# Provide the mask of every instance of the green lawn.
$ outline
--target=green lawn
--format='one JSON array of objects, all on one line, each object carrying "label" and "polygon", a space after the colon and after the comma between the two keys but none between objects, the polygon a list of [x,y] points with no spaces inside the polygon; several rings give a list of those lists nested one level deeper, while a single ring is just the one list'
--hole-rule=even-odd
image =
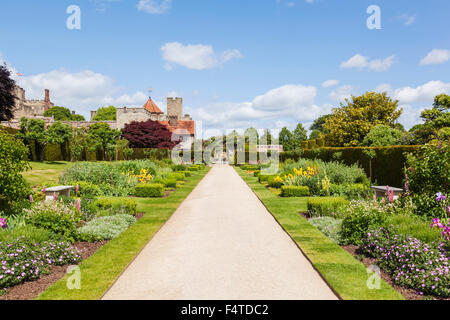
[{"label": "green lawn", "polygon": [[171,216],[182,202],[191,192],[209,170],[208,168],[197,173],[178,189],[167,198],[151,198],[138,200],[138,212],[146,212],[145,216],[118,237],[99,249],[96,253],[89,258],[83,261],[79,266],[81,270],[81,290],[69,290],[66,285],[67,276],[60,280],[50,287],[37,298],[41,300],[99,300],[114,282],[138,254],[153,236]]},{"label": "green lawn", "polygon": [[69,166],[70,162],[58,161],[52,162],[44,161],[46,162],[30,162],[31,166],[31,170],[25,171],[27,172],[22,173],[23,176],[33,187],[39,185],[46,183],[58,183],[58,178],[60,173]]},{"label": "green lawn", "polygon": [[282,198],[277,196],[265,188],[256,178],[237,168],[236,170],[256,194],[281,225],[289,234],[306,255],[315,267],[329,284],[338,294],[342,299],[349,300],[395,300],[404,299],[401,295],[386,283],[381,280],[381,288],[372,290],[367,287],[368,276],[366,267],[346,251],[333,242],[301,216],[297,213],[307,211],[306,198]]}]

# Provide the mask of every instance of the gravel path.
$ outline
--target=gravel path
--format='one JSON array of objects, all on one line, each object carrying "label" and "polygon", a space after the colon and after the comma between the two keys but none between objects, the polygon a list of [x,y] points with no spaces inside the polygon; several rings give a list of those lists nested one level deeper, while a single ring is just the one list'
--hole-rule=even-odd
[{"label": "gravel path", "polygon": [[337,298],[286,233],[282,229],[234,169],[227,165],[215,165],[157,234],[153,238],[105,295],[103,299],[113,299],[126,300],[130,299],[145,300],[149,299],[168,300],[176,299],[183,300],[192,299],[196,300],[213,299],[217,300],[240,299],[250,300],[255,299],[291,299],[308,300]]}]

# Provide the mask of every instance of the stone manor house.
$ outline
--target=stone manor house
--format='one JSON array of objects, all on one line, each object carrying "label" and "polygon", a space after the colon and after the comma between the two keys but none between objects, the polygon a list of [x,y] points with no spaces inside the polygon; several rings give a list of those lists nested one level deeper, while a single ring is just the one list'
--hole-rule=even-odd
[{"label": "stone manor house", "polygon": [[[113,129],[123,129],[127,123],[135,121],[144,121],[151,120],[160,122],[168,128],[174,134],[183,140],[177,147],[181,149],[190,149],[195,137],[195,121],[188,115],[183,113],[183,102],[182,98],[167,98],[167,114],[164,114],[151,98],[140,108],[129,108],[127,107],[117,108],[117,121],[92,121],[97,111],[91,111],[91,121],[62,121],[74,128],[87,127],[96,122],[105,122]],[[16,98],[14,112],[14,118],[9,121],[0,122],[0,125],[17,129],[20,129],[20,120],[22,117],[31,118],[36,118],[44,120],[46,126],[51,125],[55,121],[53,117],[44,117],[44,112],[54,106],[50,99],[50,91],[45,88],[45,96],[44,100],[27,100],[25,97],[25,90],[17,85],[14,91]]]}]

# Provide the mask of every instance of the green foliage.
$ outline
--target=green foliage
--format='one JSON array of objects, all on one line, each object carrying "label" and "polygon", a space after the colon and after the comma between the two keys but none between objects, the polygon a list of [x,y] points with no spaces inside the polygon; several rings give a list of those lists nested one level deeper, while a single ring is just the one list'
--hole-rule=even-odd
[{"label": "green foliage", "polygon": [[45,201],[43,202],[39,202],[33,205],[31,209],[26,209],[24,210],[26,214],[25,219],[26,223],[33,225],[39,228],[42,228],[63,236],[66,241],[73,242],[76,240],[76,223],[79,221],[73,211],[58,202],[52,201]]},{"label": "green foliage", "polygon": [[400,130],[384,125],[379,125],[372,128],[368,134],[364,138],[362,144],[369,147],[388,146],[397,145],[400,141],[403,134]]},{"label": "green foliage", "polygon": [[381,124],[386,126],[393,127],[402,113],[402,109],[398,109],[398,100],[393,100],[384,93],[368,92],[361,96],[352,96],[351,100],[345,99],[346,106],[341,103],[341,107],[333,109],[333,114],[325,122],[323,126],[326,131],[327,141],[333,146],[360,146],[367,134],[375,127]]},{"label": "green foliage", "polygon": [[21,204],[31,193],[31,188],[20,173],[30,168],[27,160],[28,158],[28,149],[21,141],[16,139],[11,135],[0,129],[0,211],[4,211],[8,215],[20,210]]},{"label": "green foliage", "polygon": [[76,182],[71,182],[70,185],[73,186],[79,185],[79,190],[76,196],[83,198],[94,199],[100,194],[100,190],[98,186],[90,182],[84,181],[80,181]]},{"label": "green foliage", "polygon": [[63,241],[64,237],[48,230],[41,228],[36,227],[32,225],[25,225],[19,226],[15,228],[11,228],[8,218],[7,222],[8,224],[8,229],[4,231],[0,231],[0,242],[13,242],[18,238],[22,237],[27,241],[31,242],[42,243],[46,241]]},{"label": "green foliage", "polygon": [[273,176],[267,176],[267,183],[269,187],[274,188],[281,188],[283,186],[283,182],[277,181],[276,180],[277,176],[275,175]]},{"label": "green foliage", "polygon": [[413,199],[418,208],[418,214],[431,217],[438,217],[445,213],[439,210],[440,204],[435,199],[435,194],[439,192],[448,195],[450,183],[450,146],[448,142],[439,142],[437,143],[430,143],[421,147],[417,153],[408,155],[407,160],[407,174],[409,191],[413,194]]},{"label": "green foliage", "polygon": [[[329,195],[336,196],[343,196],[349,199],[354,199],[363,198],[367,197],[370,192],[370,189],[368,184],[364,184],[361,183],[357,184],[331,184],[330,186]],[[325,192],[324,195],[326,195]]]},{"label": "green foliage", "polygon": [[84,117],[80,115],[73,115],[69,109],[64,107],[55,106],[45,111],[44,114],[45,117],[53,117],[55,121],[85,121]]},{"label": "green foliage", "polygon": [[149,197],[150,198],[159,197],[163,197],[165,193],[164,190],[164,185],[160,184],[140,184],[135,187],[135,194],[137,197],[141,197],[145,198]]},{"label": "green foliage", "polygon": [[310,193],[309,188],[310,187],[304,186],[282,186],[281,189],[281,196],[284,197],[302,197],[309,196]]},{"label": "green foliage", "polygon": [[110,216],[120,214],[136,215],[137,211],[137,203],[136,199],[127,197],[101,197],[96,199],[93,203],[93,205],[97,211],[97,212],[101,212],[101,215],[106,215]]},{"label": "green foliage", "polygon": [[339,210],[348,205],[349,201],[344,198],[340,197],[313,197],[307,199],[307,203],[308,215],[312,217],[318,217],[327,216],[334,217],[338,214]]},{"label": "green foliage", "polygon": [[192,172],[190,171],[179,171],[179,172],[184,174],[186,178],[187,177],[191,177],[192,176]]},{"label": "green foliage", "polygon": [[293,136],[292,133],[287,127],[283,127],[280,132],[279,135],[279,143],[283,146],[283,150],[286,151],[290,151],[294,149],[292,138],[293,140]]},{"label": "green foliage", "polygon": [[184,181],[186,177],[185,177],[184,173],[180,172],[173,172],[165,175],[165,178],[169,180]]},{"label": "green foliage", "polygon": [[430,228],[430,220],[424,220],[418,216],[407,214],[401,213],[403,214],[389,215],[384,223],[384,227],[392,231],[393,233],[404,236],[410,236],[418,239],[424,242],[428,243],[432,243],[441,241],[441,233],[439,229],[435,228]]},{"label": "green foliage", "polygon": [[337,216],[343,219],[342,226],[342,235],[344,244],[351,244],[360,245],[363,239],[370,230],[383,225],[387,217],[386,213],[382,207],[372,201],[353,201],[347,206],[342,208],[339,212]]},{"label": "green foliage", "polygon": [[[314,150],[303,150],[300,152],[284,152],[280,154],[280,161],[284,162],[289,159],[296,161],[301,158],[310,159],[319,159],[326,162],[338,160],[347,165],[353,165],[356,163],[363,168],[366,174],[370,175],[369,164],[369,158],[365,151],[370,149],[376,154],[372,162],[372,177],[378,184],[399,187],[403,186],[404,174],[404,169],[406,162],[406,154],[417,151],[420,146],[392,146],[390,147],[385,147],[365,148],[361,147],[335,148],[327,147]],[[336,155],[340,156],[336,159]]]},{"label": "green foliage", "polygon": [[342,238],[341,234],[342,226],[342,220],[333,218],[331,217],[315,217],[317,218],[312,218],[308,221],[317,228],[329,238],[334,242],[338,244],[342,243]]},{"label": "green foliage", "polygon": [[112,240],[118,236],[136,222],[135,218],[127,214],[118,214],[111,216],[107,216],[94,219],[89,222],[84,226],[78,229],[80,237],[83,241],[93,242],[105,240]]},{"label": "green foliage", "polygon": [[117,111],[115,107],[114,106],[111,106],[107,107],[103,107],[98,109],[96,114],[93,118],[92,120],[95,121],[115,121],[117,118]]},{"label": "green foliage", "polygon": [[176,188],[177,186],[177,180],[175,179],[165,179],[163,183],[166,188]]},{"label": "green foliage", "polygon": [[300,148],[303,141],[307,140],[307,132],[306,130],[300,122],[296,127],[292,133],[292,145],[294,150]]},{"label": "green foliage", "polygon": [[172,166],[172,170],[176,172],[179,171],[186,171],[188,170],[188,166],[183,164],[180,164]]},{"label": "green foliage", "polygon": [[114,145],[117,138],[119,138],[122,133],[118,130],[111,129],[107,123],[101,122],[99,123],[95,123],[90,126],[87,132],[86,140],[89,146],[89,151],[96,151],[101,152],[104,161],[107,157],[107,149],[108,145]]}]

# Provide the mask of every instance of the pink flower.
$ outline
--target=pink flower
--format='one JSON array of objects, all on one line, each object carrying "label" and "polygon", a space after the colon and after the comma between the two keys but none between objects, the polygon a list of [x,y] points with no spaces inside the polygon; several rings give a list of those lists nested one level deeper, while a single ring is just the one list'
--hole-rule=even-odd
[{"label": "pink flower", "polygon": [[58,196],[56,192],[55,193],[54,191],[53,196],[54,201],[57,201],[58,200]]},{"label": "pink flower", "polygon": [[76,208],[79,213],[81,210],[81,201],[78,199],[76,203]]},{"label": "pink flower", "polygon": [[34,202],[32,194],[31,196],[30,194],[29,199],[30,203],[33,203]]},{"label": "pink flower", "polygon": [[42,191],[44,194],[46,192],[46,188],[44,184]]},{"label": "pink flower", "polygon": [[75,188],[76,194],[78,194],[79,190],[79,185],[77,184]]}]

